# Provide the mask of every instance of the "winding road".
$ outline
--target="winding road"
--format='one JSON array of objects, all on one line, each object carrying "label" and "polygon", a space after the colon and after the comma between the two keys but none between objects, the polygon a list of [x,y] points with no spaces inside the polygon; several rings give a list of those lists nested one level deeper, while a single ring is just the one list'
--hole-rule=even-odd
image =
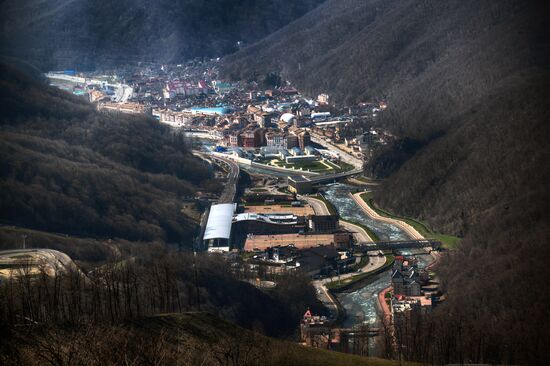
[{"label": "winding road", "polygon": [[240,170],[238,164],[234,161],[230,159],[224,158],[218,156],[210,155],[213,159],[223,163],[229,167],[228,180],[225,186],[224,190],[220,196],[218,203],[233,203],[235,198]]}]

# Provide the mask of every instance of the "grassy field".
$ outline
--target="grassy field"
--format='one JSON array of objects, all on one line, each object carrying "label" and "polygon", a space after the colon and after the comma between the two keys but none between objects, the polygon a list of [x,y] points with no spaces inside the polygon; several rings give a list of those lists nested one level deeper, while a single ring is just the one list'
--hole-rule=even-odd
[{"label": "grassy field", "polygon": [[256,162],[260,163],[273,166],[283,168],[321,173],[336,173],[348,171],[354,169],[354,166],[344,162],[334,163],[327,160],[309,161],[290,163],[276,159],[261,159]]},{"label": "grassy field", "polygon": [[319,161],[307,161],[292,163],[288,163],[281,161],[273,161],[269,164],[271,165],[284,168],[291,169],[306,171],[319,172],[319,173],[332,172],[333,169],[324,164]]},{"label": "grassy field", "polygon": [[288,163],[284,161],[278,159],[264,158],[260,158],[254,161],[258,163],[275,167],[295,170],[302,171],[308,171],[317,173],[330,174],[343,172],[348,171],[354,169],[354,166],[343,162],[334,163],[328,160],[306,161],[292,163]]},{"label": "grassy field", "polygon": [[326,161],[326,162],[335,167],[335,172],[343,172],[353,170],[355,167],[353,165],[346,163],[342,161],[338,162],[338,164],[333,163],[328,161]]},{"label": "grassy field", "polygon": [[450,249],[454,248],[460,239],[461,238],[455,236],[438,233],[433,231],[425,224],[417,220],[410,218],[398,216],[391,213],[385,210],[379,208],[374,204],[370,192],[365,192],[359,196],[374,210],[379,214],[386,217],[396,219],[403,221],[407,223],[417,230],[421,235],[428,239],[434,239],[442,242],[443,248]]},{"label": "grassy field", "polygon": [[372,178],[366,177],[362,175],[359,175],[354,178],[356,179],[363,182],[368,183],[375,183],[379,182],[379,180]]}]

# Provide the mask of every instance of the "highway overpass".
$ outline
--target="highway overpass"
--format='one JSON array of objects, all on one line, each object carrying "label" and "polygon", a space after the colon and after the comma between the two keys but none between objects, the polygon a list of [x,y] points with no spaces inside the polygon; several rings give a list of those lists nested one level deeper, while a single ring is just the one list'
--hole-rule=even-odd
[{"label": "highway overpass", "polygon": [[362,174],[363,170],[361,169],[356,169],[348,171],[339,173],[337,173],[324,175],[320,175],[312,177],[308,177],[308,178],[313,184],[317,184],[322,183],[335,181],[335,180],[355,175]]}]

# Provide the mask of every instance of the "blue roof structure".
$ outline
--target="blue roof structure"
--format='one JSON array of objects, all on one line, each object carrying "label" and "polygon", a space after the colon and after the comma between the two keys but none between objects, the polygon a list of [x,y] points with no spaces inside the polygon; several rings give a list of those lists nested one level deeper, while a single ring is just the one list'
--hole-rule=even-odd
[{"label": "blue roof structure", "polygon": [[223,115],[228,114],[232,112],[232,109],[228,107],[208,107],[200,108],[196,107],[189,110],[193,111],[208,114],[214,114]]}]

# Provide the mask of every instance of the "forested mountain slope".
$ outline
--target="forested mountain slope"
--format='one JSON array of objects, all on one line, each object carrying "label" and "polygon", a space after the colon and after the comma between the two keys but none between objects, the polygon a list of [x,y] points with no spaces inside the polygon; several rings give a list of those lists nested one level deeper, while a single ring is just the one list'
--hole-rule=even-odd
[{"label": "forested mountain slope", "polygon": [[323,0],[238,0],[185,0],[169,1],[119,0],[97,1],[84,0],[24,1],[5,0],[0,3],[0,53],[28,60],[44,69],[74,68],[87,69],[98,67],[119,66],[129,63],[153,61],[158,62],[180,62],[196,57],[216,57],[238,49],[237,42],[252,43],[302,15],[319,4]]},{"label": "forested mountain slope", "polygon": [[550,177],[549,152],[549,38],[544,28],[549,8],[541,1],[349,1],[326,2],[303,17],[256,44],[225,58],[227,75],[237,78],[250,78],[275,70],[313,96],[326,91],[340,104],[388,98],[389,108],[377,122],[397,136],[399,140],[378,153],[369,164],[369,173],[387,178],[374,197],[378,204],[397,213],[423,219],[438,229],[464,237],[458,249],[438,267],[449,295],[447,304],[438,311],[440,318],[431,336],[448,340],[445,352],[428,342],[433,352],[446,357],[442,362],[468,359],[509,363],[537,363],[545,359],[543,351],[547,345],[548,318],[542,310],[548,302],[547,267],[550,240],[547,183]]},{"label": "forested mountain slope", "polygon": [[[442,230],[462,235],[477,215],[499,203],[500,199],[528,190],[540,190],[546,173],[546,144],[543,136],[547,136],[545,94],[548,87],[549,50],[550,41],[544,30],[547,9],[541,2],[505,1],[345,1],[327,1],[303,17],[254,45],[225,58],[227,75],[236,78],[252,78],[276,70],[310,94],[329,92],[340,104],[388,98],[390,107],[377,122],[398,136],[398,142],[379,152],[369,164],[369,173],[382,177],[391,176],[376,197],[385,207],[427,220]],[[534,181],[529,172],[538,172]]]},{"label": "forested mountain slope", "polygon": [[7,223],[42,230],[90,237],[121,238],[132,241],[166,241],[190,246],[189,237],[196,232],[197,221],[182,212],[183,198],[196,195],[198,185],[203,190],[216,190],[220,186],[210,179],[208,168],[188,151],[183,139],[155,121],[146,117],[97,113],[91,104],[24,75],[12,67],[3,65],[0,69],[0,96],[2,111],[0,118],[1,160],[0,171],[0,219]]}]

